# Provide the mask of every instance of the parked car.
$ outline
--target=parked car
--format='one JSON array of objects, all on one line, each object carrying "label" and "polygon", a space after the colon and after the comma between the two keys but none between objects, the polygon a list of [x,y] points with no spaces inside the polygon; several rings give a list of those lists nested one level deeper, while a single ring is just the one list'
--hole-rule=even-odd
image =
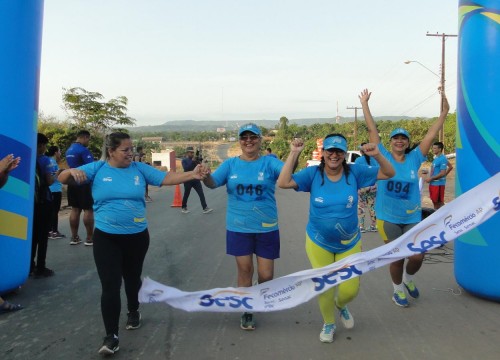
[{"label": "parked car", "polygon": [[[347,163],[354,163],[357,158],[361,156],[361,153],[358,151],[347,151],[346,160]],[[320,160],[307,160],[306,165],[306,167],[311,166],[318,165],[320,164]]]}]

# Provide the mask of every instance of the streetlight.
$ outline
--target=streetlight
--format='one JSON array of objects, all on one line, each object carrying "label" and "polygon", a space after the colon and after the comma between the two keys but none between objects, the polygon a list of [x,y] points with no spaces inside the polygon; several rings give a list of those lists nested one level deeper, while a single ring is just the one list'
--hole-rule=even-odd
[{"label": "streetlight", "polygon": [[[441,75],[441,76],[436,73],[418,61],[412,60],[408,60],[404,62],[405,64],[416,63],[418,64],[439,78],[440,78],[439,93],[443,95],[444,89],[445,80],[444,75],[444,64],[442,64]],[[444,123],[443,125],[439,131],[439,136],[438,134],[439,141],[443,142],[444,144]],[[441,98],[440,111],[442,111],[443,107],[443,98]]]},{"label": "streetlight", "polygon": [[420,65],[439,78],[441,77],[436,73],[430,69],[429,68],[418,61],[412,60],[408,60],[404,62],[405,64],[416,63]]}]

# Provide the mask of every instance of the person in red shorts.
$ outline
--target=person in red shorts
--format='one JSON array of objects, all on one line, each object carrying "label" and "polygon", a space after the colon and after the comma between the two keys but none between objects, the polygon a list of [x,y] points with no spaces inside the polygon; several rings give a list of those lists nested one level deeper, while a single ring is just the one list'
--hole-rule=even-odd
[{"label": "person in red shorts", "polygon": [[453,167],[443,153],[444,146],[442,142],[435,142],[432,147],[432,151],[434,155],[434,161],[433,159],[430,175],[425,181],[429,184],[429,191],[431,200],[433,203],[434,209],[438,209],[444,205],[444,197],[446,181],[446,177]]}]

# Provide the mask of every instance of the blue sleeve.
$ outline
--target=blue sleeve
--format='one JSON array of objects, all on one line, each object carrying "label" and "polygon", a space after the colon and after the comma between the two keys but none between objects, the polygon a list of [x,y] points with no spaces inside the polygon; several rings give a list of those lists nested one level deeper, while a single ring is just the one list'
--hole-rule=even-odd
[{"label": "blue sleeve", "polygon": [[224,185],[228,182],[227,181],[230,171],[230,167],[231,169],[230,162],[231,162],[233,158],[232,158],[225,160],[215,171],[215,172],[211,174],[213,180],[214,180],[216,187],[219,187]]},{"label": "blue sleeve", "polygon": [[92,162],[81,166],[76,169],[83,171],[86,174],[88,182],[94,181],[93,180],[97,172],[105,163],[105,161],[99,160],[101,161]]},{"label": "blue sleeve", "polygon": [[272,157],[268,157],[271,161],[271,165],[275,176],[275,180],[277,180],[282,169],[284,165],[284,163],[280,160],[276,158]]},{"label": "blue sleeve", "polygon": [[414,156],[415,160],[417,161],[419,165],[428,159],[427,158],[423,153],[422,155],[422,153],[419,146],[417,146],[417,147],[409,153],[413,156]]},{"label": "blue sleeve", "polygon": [[94,162],[94,160],[93,156],[89,150],[85,146],[81,154],[81,157],[84,164],[88,164]]},{"label": "blue sleeve", "polygon": [[316,173],[319,172],[319,166],[311,166],[303,169],[297,173],[296,173],[292,175],[292,179],[295,181],[298,186],[297,191],[308,192],[310,192],[313,180]]}]

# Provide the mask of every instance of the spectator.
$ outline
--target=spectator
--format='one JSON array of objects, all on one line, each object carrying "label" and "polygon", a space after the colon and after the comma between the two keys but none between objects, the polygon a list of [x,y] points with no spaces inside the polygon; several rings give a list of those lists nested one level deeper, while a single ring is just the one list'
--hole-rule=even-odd
[{"label": "spectator", "polygon": [[[71,238],[70,245],[77,245],[82,242],[78,233],[81,213],[84,212],[83,221],[86,231],[86,239],[84,244],[87,246],[93,246],[92,238],[94,227],[94,216],[92,208],[93,202],[90,183],[85,183],[81,184],[72,184],[68,185],[67,193],[68,199],[68,204],[72,207],[69,219],[71,232]],[[90,133],[86,130],[82,130],[77,133],[76,141],[70,146],[66,152],[66,160],[69,167],[74,168],[93,162],[94,159],[88,148],[90,140]]]},{"label": "spectator", "polygon": [[[203,211],[206,215],[214,210],[210,208],[207,205],[202,186],[200,180],[194,179],[195,180],[188,181],[184,183],[184,193],[182,201],[182,207],[181,212],[185,214],[190,212],[187,208],[187,204],[190,194],[192,187],[196,191],[199,197]],[[190,146],[186,148],[186,156],[182,160],[182,166],[184,171],[191,171],[202,162],[200,158],[194,158],[195,151],[193,147]]]},{"label": "spectator", "polygon": [[124,283],[127,300],[128,318],[125,328],[130,331],[141,327],[141,316],[139,310],[138,293],[142,283],[141,276],[143,264],[150,240],[147,225],[143,185],[148,182],[157,186],[178,184],[191,179],[201,179],[205,174],[199,166],[190,172],[180,173],[171,172],[165,173],[145,164],[133,161],[133,151],[132,142],[128,133],[116,132],[107,136],[106,141],[105,161],[100,161],[63,171],[58,178],[63,183],[81,183],[91,179],[92,194],[95,200],[96,227],[93,237],[94,243],[93,254],[102,288],[101,309],[106,335],[102,345],[98,352],[104,355],[111,355],[119,350],[119,321],[121,309],[120,295],[122,278]]},{"label": "spectator", "polygon": [[266,150],[266,156],[275,157],[273,158],[278,158],[277,155],[276,156],[273,152],[272,154],[272,150],[269,146]]},{"label": "spectator", "polygon": [[[369,186],[358,190],[358,215],[360,231],[361,233],[365,233],[366,231],[377,232],[376,225],[375,202],[377,186],[375,183],[373,186]],[[364,165],[369,166],[379,167],[378,162],[373,158],[369,156],[363,151],[363,147],[366,143],[365,142],[361,144],[360,151],[362,156],[356,158],[355,163]],[[367,209],[370,217],[371,223],[370,227],[365,227],[365,220],[366,210]]]},{"label": "spectator", "polygon": [[52,208],[52,194],[49,187],[54,181],[54,177],[49,157],[45,155],[47,149],[48,139],[44,134],[38,132],[37,139],[37,157],[36,162],[35,195],[32,238],[32,246],[30,274],[34,274],[35,278],[49,277],[54,275],[54,271],[46,267],[46,258],[48,243],[49,227]]},{"label": "spectator", "polygon": [[454,168],[443,153],[444,145],[442,142],[435,142],[432,147],[432,151],[434,155],[434,158],[429,176],[425,181],[429,184],[429,194],[434,207],[436,210],[444,206],[444,197],[446,181],[446,176]]},{"label": "spectator", "polygon": [[61,207],[62,197],[62,184],[58,181],[57,176],[63,171],[59,167],[59,163],[61,159],[61,154],[60,149],[56,146],[51,146],[48,151],[47,155],[50,161],[51,171],[54,177],[54,182],[49,187],[52,194],[53,201],[52,202],[52,211],[50,216],[49,229],[49,239],[56,239],[65,238],[65,235],[60,233],[58,230],[58,222],[59,212]]}]

